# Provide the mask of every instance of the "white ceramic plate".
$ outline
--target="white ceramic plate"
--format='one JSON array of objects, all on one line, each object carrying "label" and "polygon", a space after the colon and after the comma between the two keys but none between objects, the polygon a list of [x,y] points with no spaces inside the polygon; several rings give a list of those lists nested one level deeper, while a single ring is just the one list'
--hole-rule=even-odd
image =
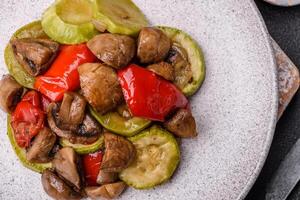
[{"label": "white ceramic plate", "polygon": [[[198,1],[190,0],[136,0],[136,2],[154,24],[173,26],[184,30],[192,35],[202,47],[205,55],[207,67],[207,76],[204,84],[200,91],[192,98],[192,110],[197,120],[199,135],[196,139],[183,140],[181,147],[182,153],[181,165],[170,182],[151,190],[141,191],[129,189],[123,194],[121,199],[127,200],[132,199],[140,200],[161,199],[170,200],[181,199],[188,200],[192,199],[215,200],[221,199],[226,200],[242,199],[250,189],[262,167],[270,146],[276,121],[277,107],[277,89],[275,64],[266,29],[258,12],[252,0],[222,0],[214,1],[202,0]],[[25,169],[18,161],[10,145],[6,135],[5,114],[1,112],[0,157],[0,199],[7,200],[26,199],[48,199],[42,188],[40,181],[40,175]],[[21,1],[7,0],[2,0],[0,10],[0,48],[1,74],[6,73],[3,57],[3,50],[11,34],[19,27],[40,17],[42,12],[51,2],[50,0],[25,0]]]},{"label": "white ceramic plate", "polygon": [[298,5],[300,4],[300,0],[263,0],[274,5],[283,6],[293,6]]}]

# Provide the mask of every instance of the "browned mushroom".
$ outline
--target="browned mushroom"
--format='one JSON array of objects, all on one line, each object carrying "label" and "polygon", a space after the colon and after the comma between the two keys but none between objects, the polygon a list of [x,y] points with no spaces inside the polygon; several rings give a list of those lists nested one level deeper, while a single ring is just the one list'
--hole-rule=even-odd
[{"label": "browned mushroom", "polygon": [[39,39],[26,38],[22,39],[15,39],[10,42],[12,46],[15,56],[17,60],[31,76],[36,76],[46,71],[54,60],[56,56],[59,49],[59,45],[58,43],[48,39]]},{"label": "browned mushroom", "polygon": [[42,163],[49,162],[50,158],[49,159],[49,154],[51,151],[56,141],[56,136],[51,130],[47,128],[43,128],[38,134],[35,138],[32,143],[32,145],[28,150],[26,156],[27,160],[31,162],[38,163]]},{"label": "browned mushroom", "polygon": [[108,65],[114,68],[119,69],[125,66],[131,61],[135,54],[136,46],[135,47],[135,42],[132,38],[128,36],[115,34],[105,33],[106,34],[101,34],[96,36],[90,40],[87,44],[88,47],[93,53],[99,59]]},{"label": "browned mushroom", "polygon": [[87,145],[91,144],[95,142],[99,139],[100,135],[98,134],[99,135],[91,136],[85,136],[73,135],[69,138],[68,139],[70,143],[75,144],[80,144]]},{"label": "browned mushroom", "polygon": [[78,71],[80,75],[80,83],[83,95],[87,100],[92,107],[96,109],[101,115],[115,108],[122,101],[123,97],[121,86],[120,86],[116,72],[111,68],[103,64],[97,63],[87,63],[79,66]]},{"label": "browned mushroom", "polygon": [[50,103],[52,104],[49,104],[47,112],[47,117],[49,126],[53,132],[54,132],[60,137],[68,139],[71,137],[72,133],[72,131],[68,130],[64,130],[60,129],[57,125],[57,112],[59,111],[59,107],[58,104],[54,103]]},{"label": "browned mushroom", "polygon": [[86,114],[83,121],[74,132],[74,130],[64,130],[57,126],[59,120],[58,117],[58,113],[59,107],[56,103],[52,103],[48,105],[47,117],[49,126],[53,132],[55,132],[58,136],[69,140],[71,143],[76,144],[90,144],[96,141],[100,136],[102,130],[98,123],[88,114]]},{"label": "browned mushroom", "polygon": [[80,124],[76,132],[77,132],[77,135],[89,137],[100,135],[98,134],[102,132],[101,128],[98,123],[90,114],[86,114],[82,123],[83,124]]},{"label": "browned mushroom", "polygon": [[137,56],[139,59],[141,63],[155,63],[164,60],[168,53],[171,45],[171,41],[170,40],[162,31],[156,28],[146,27],[140,31],[140,33],[138,39]]},{"label": "browned mushroom", "polygon": [[179,109],[174,115],[173,117],[164,123],[165,128],[174,134],[180,137],[194,137],[197,135],[196,128],[196,123],[194,118],[189,110],[185,109]]},{"label": "browned mushroom", "polygon": [[74,148],[68,147],[64,147],[57,152],[52,162],[54,168],[57,173],[66,180],[80,190],[82,185],[82,183],[80,175],[78,171],[79,162],[79,158],[73,149]]},{"label": "browned mushroom", "polygon": [[168,63],[164,62],[160,62],[160,63],[153,64],[148,66],[147,69],[150,69],[148,70],[152,71],[160,76],[161,76],[167,80],[172,81],[174,80],[174,68]]},{"label": "browned mushroom", "polygon": [[18,83],[17,83],[13,77],[9,75],[4,75],[0,82],[0,106],[2,110],[8,113],[11,113],[15,108],[17,104],[21,99],[21,97],[23,93],[23,87]]},{"label": "browned mushroom", "polygon": [[186,85],[192,81],[193,76],[192,72],[187,53],[181,46],[175,43],[173,43],[172,47],[166,60],[169,63],[173,66],[174,70],[175,79],[173,83],[181,89],[183,89]]},{"label": "browned mushroom", "polygon": [[126,184],[122,182],[118,182],[116,183],[108,184],[98,187],[89,187],[85,188],[85,191],[88,196],[93,199],[104,198],[108,199],[112,199],[116,198],[123,192],[126,187]]},{"label": "browned mushroom", "polygon": [[101,185],[105,184],[114,183],[118,178],[118,173],[110,172],[105,172],[101,170],[100,170],[98,175],[97,178],[97,183]]},{"label": "browned mushroom", "polygon": [[45,170],[42,175],[42,184],[45,191],[49,196],[55,199],[60,200],[78,200],[82,198],[82,196],[78,193],[76,192],[68,185],[58,176],[53,172],[49,170]]},{"label": "browned mushroom", "polygon": [[58,122],[57,122],[59,127],[64,130],[68,130],[75,131],[81,123],[82,123],[85,116],[85,112],[86,102],[84,98],[80,95],[76,93],[72,92],[66,92],[65,94],[58,113]]},{"label": "browned mushroom", "polygon": [[100,167],[103,172],[120,172],[131,164],[135,158],[136,154],[136,150],[134,146],[130,141],[123,137],[111,133],[106,132],[104,135],[105,151],[102,162]]}]

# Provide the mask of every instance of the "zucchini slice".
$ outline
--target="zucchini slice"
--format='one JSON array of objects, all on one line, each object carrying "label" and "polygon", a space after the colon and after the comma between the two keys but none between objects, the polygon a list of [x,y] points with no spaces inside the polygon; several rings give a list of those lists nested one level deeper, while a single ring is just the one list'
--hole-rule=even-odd
[{"label": "zucchini slice", "polygon": [[133,142],[137,150],[137,156],[136,161],[132,164],[126,169],[122,171],[119,175],[120,179],[129,185],[137,189],[148,189],[160,184],[168,180],[173,174],[178,165],[180,158],[180,154],[179,147],[175,138],[170,133],[158,126],[155,125],[150,128],[133,137],[128,139]]},{"label": "zucchini slice", "polygon": [[49,168],[52,168],[52,164],[51,162],[47,163],[33,163],[29,162],[26,158],[26,150],[22,148],[19,147],[16,142],[14,137],[13,130],[10,124],[10,117],[8,114],[7,119],[7,132],[9,139],[14,151],[22,164],[24,166],[29,169],[30,169],[39,173],[41,173],[45,170]]},{"label": "zucchini slice", "polygon": [[94,3],[90,0],[57,0],[52,6],[47,9],[43,15],[42,20],[42,25],[43,29],[48,36],[54,40],[60,43],[67,44],[77,44],[85,42],[92,38],[97,32],[92,22],[94,14]]},{"label": "zucchini slice", "polygon": [[101,148],[102,148],[104,143],[104,139],[103,135],[101,135],[98,140],[93,143],[88,145],[78,144],[73,144],[66,139],[61,138],[59,141],[60,145],[63,147],[71,147],[79,154],[86,154],[93,153],[97,151]]},{"label": "zucchini slice", "polygon": [[110,33],[114,33],[127,35],[136,36],[140,30],[142,28],[148,25],[148,22],[146,18],[139,8],[130,0],[120,0],[116,1],[112,0],[95,0],[97,7],[96,19],[100,21],[106,25],[107,29]]},{"label": "zucchini slice", "polygon": [[[195,40],[193,40],[191,36],[184,32],[175,28],[160,26],[158,28],[164,32],[171,40],[174,44],[180,48],[184,49],[187,55],[187,62],[189,63],[189,67],[191,71],[187,73],[192,77],[188,81],[184,81],[184,85],[180,84],[185,77],[184,76],[187,74],[186,69],[183,68],[181,72],[177,72],[179,76],[183,77],[176,77],[175,83],[182,91],[186,96],[191,96],[199,89],[203,82],[205,78],[205,63],[203,54],[201,49]],[[175,67],[175,75],[176,73],[176,65]]]},{"label": "zucchini slice", "polygon": [[[35,78],[27,73],[21,65],[19,64],[14,55],[12,47],[9,43],[6,47],[4,54],[5,62],[8,70],[11,75],[15,78],[18,83],[25,87],[29,88],[33,88],[33,85],[35,81]],[[14,33],[11,39],[34,38],[48,38],[48,37],[44,32],[42,28],[41,23],[40,21],[37,21],[30,23],[22,27]]]},{"label": "zucchini slice", "polygon": [[106,114],[102,115],[101,115],[91,108],[90,107],[90,112],[101,125],[108,130],[114,133],[127,137],[133,136],[134,135],[146,128],[151,124],[151,121],[149,120],[137,117],[133,117],[129,119],[122,117],[119,113],[115,112],[110,112]]}]

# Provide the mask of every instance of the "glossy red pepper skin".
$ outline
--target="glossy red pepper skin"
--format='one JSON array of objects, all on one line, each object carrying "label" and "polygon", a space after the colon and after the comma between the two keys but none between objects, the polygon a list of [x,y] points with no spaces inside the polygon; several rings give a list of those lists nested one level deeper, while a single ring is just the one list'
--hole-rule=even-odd
[{"label": "glossy red pepper skin", "polygon": [[40,95],[35,91],[28,91],[24,96],[21,101],[17,105],[15,110],[12,115],[11,123],[12,129],[13,127],[15,139],[18,145],[22,148],[28,147],[30,144],[31,139],[38,134],[40,130],[44,127],[45,113],[40,107],[41,105],[40,99]]},{"label": "glossy red pepper skin", "polygon": [[47,112],[48,106],[50,105],[51,101],[49,98],[43,95],[41,97],[41,105],[42,109],[46,114]]},{"label": "glossy red pepper skin", "polygon": [[44,75],[37,77],[34,86],[35,90],[36,89],[46,96],[52,101],[59,101],[63,99],[63,94],[67,91],[73,91],[79,88],[80,85],[79,76],[77,69],[79,65],[86,63],[93,62],[97,60],[96,58],[86,45],[87,44],[81,44],[77,45],[70,45],[62,46],[59,54],[49,69]]},{"label": "glossy red pepper skin", "polygon": [[154,73],[146,69],[133,64],[118,72],[119,81],[122,87],[123,93],[127,104],[131,112],[134,116],[141,117],[156,121],[164,121],[166,116],[176,108],[184,108],[189,104],[187,99],[176,86],[169,82],[158,76]]},{"label": "glossy red pepper skin", "polygon": [[82,159],[83,161],[83,165],[85,177],[86,182],[88,186],[97,186],[97,177],[99,173],[102,160],[103,156],[103,152],[101,151],[99,151],[91,154],[83,155]]}]

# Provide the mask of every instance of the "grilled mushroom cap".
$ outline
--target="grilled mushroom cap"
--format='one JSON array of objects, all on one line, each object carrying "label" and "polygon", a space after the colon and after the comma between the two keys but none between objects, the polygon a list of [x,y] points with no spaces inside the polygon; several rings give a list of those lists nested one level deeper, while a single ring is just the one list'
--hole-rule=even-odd
[{"label": "grilled mushroom cap", "polygon": [[110,172],[105,172],[102,170],[100,170],[98,175],[97,178],[97,183],[101,185],[106,184],[112,183],[116,181],[118,178],[118,173]]},{"label": "grilled mushroom cap", "polygon": [[0,108],[4,111],[8,113],[12,113],[15,108],[17,104],[21,99],[21,97],[23,93],[23,87],[18,83],[16,81],[13,77],[9,75],[4,75],[6,76],[3,76],[0,82],[0,97],[1,95],[0,102]]},{"label": "grilled mushroom cap", "polygon": [[173,116],[173,117],[164,123],[165,128],[174,134],[180,137],[194,137],[197,135],[196,128],[196,123],[194,118],[189,110],[185,109],[179,109]]},{"label": "grilled mushroom cap", "polygon": [[79,162],[79,158],[73,149],[74,148],[68,147],[64,147],[57,152],[52,162],[55,170],[58,174],[78,189],[81,189],[81,184],[82,184],[80,175],[78,171]]},{"label": "grilled mushroom cap", "polygon": [[156,28],[146,27],[145,26],[140,32],[138,39],[137,56],[139,59],[141,63],[156,63],[164,60],[168,53],[171,45],[171,41],[170,40],[162,31]]},{"label": "grilled mushroom cap", "polygon": [[42,184],[45,191],[49,196],[55,199],[60,200],[79,200],[83,197],[78,193],[76,192],[66,183],[65,183],[63,179],[58,176],[53,172],[49,170],[45,170],[42,175],[41,180],[42,178]]},{"label": "grilled mushroom cap", "polygon": [[130,37],[129,36],[107,33],[103,34],[101,34],[96,36],[90,40],[87,44],[88,47],[93,53],[99,59],[108,65],[116,69],[119,69],[126,66],[132,59],[134,57],[136,49],[135,41]]},{"label": "grilled mushroom cap", "polygon": [[102,130],[98,123],[88,114],[86,114],[84,119],[83,121],[74,132],[74,130],[64,130],[59,127],[58,126],[58,120],[59,122],[58,113],[59,107],[56,103],[52,103],[48,106],[47,117],[49,126],[53,132],[55,132],[58,136],[69,140],[71,143],[76,144],[90,144],[94,142],[98,139],[100,135]]},{"label": "grilled mushroom cap", "polygon": [[75,131],[83,121],[83,120],[85,116],[86,100],[80,95],[76,93],[72,92],[66,92],[65,94],[58,113],[58,125],[61,129]]},{"label": "grilled mushroom cap", "polygon": [[152,71],[158,75],[166,79],[166,80],[173,81],[174,81],[175,78],[174,73],[174,69],[172,65],[168,63],[164,62],[159,62],[161,63],[156,63],[148,66],[147,69],[150,69],[148,70]]},{"label": "grilled mushroom cap", "polygon": [[79,66],[78,71],[80,75],[80,83],[83,95],[92,107],[96,109],[99,113],[103,114],[113,109],[122,102],[123,96],[122,90],[116,73],[113,69],[103,64],[97,63],[87,63]]},{"label": "grilled mushroom cap", "polygon": [[93,199],[104,198],[108,199],[112,199],[116,198],[123,192],[126,187],[126,184],[122,182],[116,182],[118,183],[107,184],[100,187],[89,187],[85,188],[85,191],[88,196]]},{"label": "grilled mushroom cap", "polygon": [[50,159],[49,154],[51,151],[56,141],[56,136],[51,130],[47,128],[43,128],[35,138],[32,143],[31,147],[29,148],[27,152],[26,157],[28,161],[38,163],[42,163],[49,162]]},{"label": "grilled mushroom cap", "polygon": [[14,53],[15,57],[17,60],[30,75],[35,76],[39,75],[47,70],[54,60],[56,56],[59,49],[59,45],[58,43],[48,39],[41,39],[26,38],[22,39],[15,39],[10,42],[12,46]]},{"label": "grilled mushroom cap", "polygon": [[104,135],[105,151],[101,165],[101,170],[104,172],[119,172],[121,171],[130,165],[135,158],[136,154],[136,150],[134,146],[130,141],[123,137],[111,133],[105,132]]}]

